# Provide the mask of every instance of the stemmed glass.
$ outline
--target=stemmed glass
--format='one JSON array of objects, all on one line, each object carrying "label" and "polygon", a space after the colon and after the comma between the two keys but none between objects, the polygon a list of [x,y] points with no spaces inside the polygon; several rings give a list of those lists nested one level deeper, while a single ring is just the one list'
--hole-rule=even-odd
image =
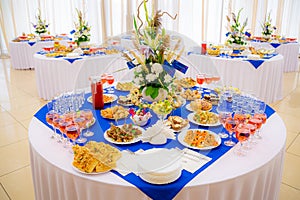
[{"label": "stemmed glass", "polygon": [[53,127],[53,131],[51,137],[53,139],[55,139],[57,137],[56,130],[55,126],[53,124],[53,120],[57,118],[58,117],[60,116],[53,110],[50,110],[50,111],[46,113],[46,119],[47,123]]},{"label": "stemmed glass", "polygon": [[[224,129],[225,127],[225,123],[227,118],[231,117],[231,113],[227,112],[218,112],[219,114],[219,120],[221,123],[223,127]],[[224,132],[220,132],[220,133],[217,134],[222,138],[227,138],[228,136],[229,135]]]},{"label": "stemmed glass", "polygon": [[198,89],[199,93],[201,90],[201,86],[205,81],[205,75],[203,74],[197,74],[196,76],[196,80],[197,82],[200,86]]},{"label": "stemmed glass", "polygon": [[86,122],[85,118],[84,118],[76,113],[74,116],[74,120],[73,118],[74,123],[78,126],[79,131],[78,134],[79,132],[79,137],[76,141],[76,142],[82,144],[80,143],[84,143],[88,140],[87,139],[82,137],[82,131],[85,127],[86,126]]},{"label": "stemmed glass", "polygon": [[238,121],[231,117],[228,117],[225,122],[225,128],[229,133],[229,139],[224,142],[225,145],[228,146],[234,146],[236,143],[232,140],[232,136],[233,134],[236,130],[236,126],[238,125]]},{"label": "stemmed glass", "polygon": [[114,91],[113,86],[112,86],[114,82],[114,78],[113,74],[109,74],[106,76],[106,80],[109,85],[108,92],[109,93],[114,93]]},{"label": "stemmed glass", "polygon": [[[62,119],[60,115],[57,115],[57,117],[53,118],[53,120],[52,124],[55,132],[57,133],[57,129],[58,131],[60,127],[59,124]],[[63,137],[64,139],[62,132],[61,135],[56,134],[58,135],[56,135],[57,142],[62,143],[63,141]]]},{"label": "stemmed glass", "polygon": [[86,126],[87,130],[86,131],[83,135],[86,137],[90,137],[94,135],[94,132],[90,131],[90,127],[92,124],[94,119],[93,116],[92,110],[88,109],[85,109],[81,111],[81,115],[86,119]]},{"label": "stemmed glass", "polygon": [[71,140],[72,145],[75,145],[75,142],[78,138],[80,134],[80,129],[78,125],[74,123],[69,124],[67,127],[66,125],[65,131],[66,135],[69,139],[70,140]]},{"label": "stemmed glass", "polygon": [[250,136],[250,128],[244,124],[239,124],[236,129],[236,137],[240,144],[240,147],[236,149],[236,154],[240,156],[245,156],[246,154],[247,153],[243,150],[244,144],[244,142],[246,142]]},{"label": "stemmed glass", "polygon": [[60,121],[59,124],[59,128],[62,134],[66,136],[66,139],[63,139],[64,144],[64,148],[66,148],[72,146],[72,142],[71,144],[69,137],[68,139],[66,132],[66,127],[72,124],[72,121],[64,115]]},{"label": "stemmed glass", "polygon": [[256,126],[256,133],[254,135],[256,139],[262,139],[262,137],[260,135],[259,130],[261,127],[263,122],[262,119],[258,118],[252,117],[248,120],[248,123]]}]

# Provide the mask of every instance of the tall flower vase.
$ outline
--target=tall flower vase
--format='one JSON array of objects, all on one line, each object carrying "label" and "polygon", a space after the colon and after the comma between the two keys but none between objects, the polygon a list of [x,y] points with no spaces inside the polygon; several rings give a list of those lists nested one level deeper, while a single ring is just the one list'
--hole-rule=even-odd
[{"label": "tall flower vase", "polygon": [[158,95],[157,97],[153,99],[151,96],[146,95],[146,91],[147,87],[145,87],[144,89],[143,87],[142,94],[143,99],[149,102],[152,102],[165,100],[168,94],[167,90],[163,89],[164,88],[159,88]]}]

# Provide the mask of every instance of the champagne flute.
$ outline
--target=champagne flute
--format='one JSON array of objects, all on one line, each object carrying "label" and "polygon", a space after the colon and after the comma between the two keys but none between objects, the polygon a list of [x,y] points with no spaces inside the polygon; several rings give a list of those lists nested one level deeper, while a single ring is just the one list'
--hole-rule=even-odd
[{"label": "champagne flute", "polygon": [[232,118],[233,117],[228,117],[225,122],[225,128],[229,133],[229,140],[227,140],[223,143],[227,146],[234,146],[236,143],[232,140],[232,136],[233,134],[236,130],[236,126],[238,125],[238,121]]}]

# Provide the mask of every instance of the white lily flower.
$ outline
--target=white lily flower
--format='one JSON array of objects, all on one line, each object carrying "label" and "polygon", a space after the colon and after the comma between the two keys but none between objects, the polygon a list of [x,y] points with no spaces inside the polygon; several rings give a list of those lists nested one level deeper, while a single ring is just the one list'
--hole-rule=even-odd
[{"label": "white lily flower", "polygon": [[162,65],[158,63],[154,63],[152,66],[151,70],[153,73],[157,73],[158,74],[162,72],[163,72],[163,70]]},{"label": "white lily flower", "polygon": [[167,73],[164,77],[165,84],[166,83],[170,83],[172,81],[172,77],[168,74]]}]

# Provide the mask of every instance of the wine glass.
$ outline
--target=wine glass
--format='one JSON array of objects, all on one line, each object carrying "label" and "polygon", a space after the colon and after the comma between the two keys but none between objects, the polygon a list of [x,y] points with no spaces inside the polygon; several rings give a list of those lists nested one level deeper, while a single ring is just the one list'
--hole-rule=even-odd
[{"label": "wine glass", "polygon": [[[218,112],[219,114],[219,120],[221,123],[223,127],[224,129],[225,127],[225,123],[227,118],[231,116],[231,113],[227,112]],[[224,132],[220,132],[220,133],[217,134],[222,138],[227,138],[228,136],[229,135]]]},{"label": "wine glass", "polygon": [[80,144],[81,144],[86,142],[87,140],[87,139],[82,137],[82,131],[86,126],[86,122],[85,118],[82,117],[82,116],[75,114],[74,119],[73,118],[74,123],[78,126],[79,130],[79,134],[78,132],[79,136],[78,139],[75,141]]},{"label": "wine glass", "polygon": [[64,148],[66,148],[72,146],[72,142],[71,144],[69,137],[68,139],[66,132],[66,127],[72,124],[72,122],[68,117],[67,119],[64,115],[64,118],[63,116],[59,123],[59,126],[60,132],[67,138],[63,140],[64,144]]},{"label": "wine glass", "polygon": [[205,81],[205,75],[203,74],[197,74],[196,76],[196,80],[197,82],[200,86],[198,89],[199,93],[201,90],[201,86]]},{"label": "wine glass", "polygon": [[245,148],[244,143],[249,139],[250,135],[250,128],[247,126],[243,124],[239,124],[236,129],[236,137],[240,144],[240,147],[235,150],[237,151],[235,151],[237,155],[241,156],[245,156],[246,154],[246,153],[243,149]]},{"label": "wine glass", "polygon": [[94,120],[95,120],[93,116],[92,110],[88,109],[85,109],[81,111],[81,115],[86,119],[86,129],[87,129],[85,133],[83,135],[86,137],[90,137],[94,135],[94,132],[90,131],[90,126],[92,125],[93,121]]},{"label": "wine glass", "polygon": [[51,137],[53,139],[55,139],[57,137],[56,130],[53,124],[53,120],[57,118],[58,117],[60,116],[53,110],[50,110],[50,111],[46,113],[46,120],[48,124],[52,126],[53,130]]},{"label": "wine glass", "polygon": [[58,117],[53,118],[53,120],[52,124],[54,129],[57,134],[56,136],[57,142],[61,143],[63,142],[63,138],[64,138],[62,133],[59,135],[57,131],[57,129],[58,131],[60,127],[59,124],[61,120],[62,120],[60,115],[56,116]]},{"label": "wine glass", "polygon": [[232,140],[232,136],[236,129],[237,124],[238,126],[238,121],[231,117],[228,117],[225,122],[225,128],[229,133],[229,139],[224,142],[225,145],[228,146],[234,146],[236,143]]},{"label": "wine glass", "polygon": [[67,127],[66,125],[65,131],[66,135],[69,139],[70,140],[71,140],[72,145],[75,145],[75,142],[78,138],[80,133],[80,129],[78,125],[74,123],[69,124]]},{"label": "wine glass", "polygon": [[248,121],[249,124],[252,124],[256,126],[256,131],[254,135],[256,139],[262,139],[261,135],[260,134],[259,130],[261,127],[263,122],[262,119],[253,117],[251,117]]},{"label": "wine glass", "polygon": [[109,84],[108,93],[114,93],[114,90],[112,85],[114,82],[114,76],[112,74],[108,74],[106,78],[107,83]]}]

